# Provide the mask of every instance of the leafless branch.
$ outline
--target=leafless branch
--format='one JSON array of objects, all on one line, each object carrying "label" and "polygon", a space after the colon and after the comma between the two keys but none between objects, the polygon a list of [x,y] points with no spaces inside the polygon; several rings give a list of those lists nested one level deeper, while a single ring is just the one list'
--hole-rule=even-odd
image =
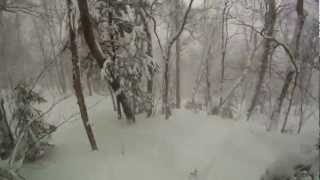
[{"label": "leafless branch", "polygon": [[190,0],[188,7],[184,15],[182,23],[177,33],[172,37],[171,41],[169,41],[167,51],[168,54],[166,55],[170,56],[170,50],[175,41],[177,40],[182,33],[184,29],[185,24],[186,26],[188,16],[191,10],[192,5],[194,1],[195,0]]}]

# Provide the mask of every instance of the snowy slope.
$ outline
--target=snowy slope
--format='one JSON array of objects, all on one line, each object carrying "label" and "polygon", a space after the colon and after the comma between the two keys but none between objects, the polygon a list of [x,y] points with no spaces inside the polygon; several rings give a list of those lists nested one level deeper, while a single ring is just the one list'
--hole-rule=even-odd
[{"label": "snowy slope", "polygon": [[[52,138],[52,143],[56,145],[49,157],[33,164],[28,164],[21,170],[21,174],[30,180],[164,180],[190,180],[194,179],[201,180],[257,180],[269,165],[284,154],[293,154],[297,152],[305,151],[316,142],[315,129],[312,133],[307,132],[300,136],[281,135],[280,133],[266,133],[263,128],[258,128],[255,124],[225,119],[214,116],[209,117],[202,113],[197,114],[183,110],[175,112],[173,117],[169,120],[164,120],[162,116],[146,119],[142,116],[137,118],[137,124],[129,126],[122,120],[117,120],[110,101],[101,96],[87,97],[87,104],[91,108],[89,112],[99,148],[99,152],[91,152],[83,127],[79,118],[61,127]],[[57,122],[78,110],[74,98],[70,98],[57,107],[49,118],[51,122]]]}]

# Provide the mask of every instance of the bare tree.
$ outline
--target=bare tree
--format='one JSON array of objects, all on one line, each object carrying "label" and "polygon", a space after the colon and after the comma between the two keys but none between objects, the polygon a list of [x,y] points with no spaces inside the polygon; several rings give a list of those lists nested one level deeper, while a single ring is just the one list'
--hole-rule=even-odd
[{"label": "bare tree", "polygon": [[163,97],[165,113],[165,118],[167,119],[169,118],[171,114],[168,97],[169,95],[169,63],[171,55],[171,50],[173,45],[180,36],[182,33],[187,22],[187,19],[191,9],[194,0],[190,0],[188,7],[185,13],[184,14],[182,22],[178,30],[172,38],[170,38],[165,50],[165,54],[163,54],[163,59],[165,64],[164,71],[164,97]]},{"label": "bare tree", "polygon": [[[205,66],[205,74],[206,88],[205,103],[208,114],[211,110],[212,97],[211,99],[211,90],[210,73],[211,69],[210,68],[211,66],[209,54],[210,54],[213,42],[212,41],[210,38],[206,39],[204,45],[208,47],[204,47],[204,51],[205,55],[204,54]],[[209,31],[208,37],[209,35],[209,37],[214,35],[215,28],[213,24],[215,23],[213,22],[211,22],[212,29],[208,29],[208,24],[207,19],[207,13],[205,13],[204,18],[203,27]],[[208,8],[208,4],[207,0],[204,0],[203,5],[204,10],[206,10]],[[209,46],[206,45],[209,44]],[[208,41],[210,42],[207,42]]]},{"label": "bare tree", "polygon": [[[176,108],[178,108],[179,109],[181,105],[181,100],[180,87],[181,83],[180,76],[180,54],[181,48],[180,41],[180,37],[178,37],[175,43],[176,61]],[[176,31],[178,31],[179,25],[180,9],[180,0],[175,0],[175,27]]]},{"label": "bare tree", "polygon": [[[297,0],[296,7],[297,18],[294,31],[294,35],[292,41],[292,49],[295,60],[298,60],[300,57],[299,51],[300,47],[300,40],[302,33],[303,28],[305,19],[304,8],[304,0]],[[300,90],[301,103],[300,106],[300,115],[298,132],[299,134],[301,130],[304,113],[303,112],[303,105],[305,96],[304,95],[303,90]],[[295,88],[294,88],[291,93],[292,94],[289,101],[289,105],[284,122],[282,126],[281,132],[285,132],[286,126],[288,119],[288,115],[290,111],[291,106],[293,99]],[[294,84],[297,84],[298,78],[298,72],[296,72]],[[302,79],[300,78],[300,84],[301,86]],[[305,62],[301,62],[301,64],[305,64]],[[279,107],[279,108],[281,112],[281,107]],[[300,71],[300,76],[301,78],[301,73]]]},{"label": "bare tree", "polygon": [[224,6],[222,11],[222,15],[221,32],[221,65],[220,84],[220,91],[219,106],[222,106],[223,98],[224,85],[225,73],[225,61],[227,49],[228,37],[228,16],[230,9],[228,6],[229,1],[227,0],[224,2]]},{"label": "bare tree", "polygon": [[14,145],[14,138],[8,122],[7,115],[4,106],[4,101],[1,96],[0,99],[0,146],[0,159],[7,159],[13,149]]},{"label": "bare tree", "polygon": [[[150,17],[148,13],[147,15],[146,9],[142,8],[142,9],[143,10],[139,9],[139,12],[146,36],[147,40],[146,39],[147,45],[147,50],[146,55],[150,56],[148,57],[153,57],[153,51],[152,38],[150,29],[149,24],[146,18],[146,16],[148,16]],[[149,105],[150,105],[149,109],[147,109],[147,117],[149,117],[152,115],[153,109],[154,99],[153,95],[154,77],[154,73],[150,66],[148,66],[148,69],[150,77],[148,77],[147,84],[147,91],[149,95],[150,99]]]},{"label": "bare tree", "polygon": [[[299,84],[303,87],[306,87],[305,84],[307,76],[306,77],[307,65],[306,60],[301,59],[300,56],[299,49],[300,51],[300,39],[302,35],[303,28],[306,16],[304,12],[304,0],[297,0],[296,9],[297,17],[295,30],[294,35],[295,39],[294,40],[294,53],[295,57],[301,61],[300,64],[300,70],[299,77],[300,75],[299,82],[300,80]],[[301,131],[302,125],[304,117],[304,105],[306,101],[306,93],[304,89],[305,88],[301,89],[300,90],[300,114],[298,132],[299,134]]]},{"label": "bare tree", "polygon": [[[287,74],[286,78],[284,82],[284,84],[282,88],[281,93],[277,100],[277,102],[273,111],[270,119],[270,123],[268,129],[269,130],[271,130],[273,122],[278,122],[278,121],[280,117],[282,106],[285,99],[287,95],[288,90],[295,74],[295,72],[293,71],[289,71]],[[284,126],[281,131],[283,131],[285,126]]]},{"label": "bare tree", "polygon": [[70,44],[70,48],[72,56],[73,74],[73,85],[75,93],[78,103],[81,117],[89,140],[91,145],[92,150],[98,150],[98,149],[92,129],[90,124],[86,106],[84,97],[81,84],[80,73],[79,62],[79,58],[76,40],[76,34],[75,30],[74,17],[72,17],[72,4],[71,0],[67,0],[68,14],[69,24]]},{"label": "bare tree", "polygon": [[[266,73],[270,57],[270,53],[272,52],[273,46],[272,48],[272,43],[273,41],[269,38],[265,38],[263,44],[263,51],[262,55],[260,59],[260,67],[259,69],[260,71],[257,83],[256,84],[254,95],[252,99],[251,103],[247,112],[247,120],[249,120],[257,104],[261,90],[262,89]],[[265,0],[266,11],[265,16],[264,29],[263,34],[268,37],[273,37],[274,33],[274,28],[276,21],[277,14],[276,9],[276,1],[274,0]]]}]

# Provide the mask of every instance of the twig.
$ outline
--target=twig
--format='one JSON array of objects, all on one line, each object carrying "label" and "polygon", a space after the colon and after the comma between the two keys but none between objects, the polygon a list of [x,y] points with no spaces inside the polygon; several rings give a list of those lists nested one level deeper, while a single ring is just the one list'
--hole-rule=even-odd
[{"label": "twig", "polygon": [[[42,136],[38,138],[38,142],[39,141],[47,137],[57,130],[60,127],[69,122],[76,120],[75,118],[80,115],[80,112],[78,112],[71,114],[67,119],[63,118],[65,119],[56,125],[55,124],[55,128],[46,133]],[[101,103],[104,100],[101,100],[92,105],[88,107],[88,111],[89,110]],[[39,143],[37,142],[33,144]]]},{"label": "twig", "polygon": [[52,65],[57,62],[57,57],[59,57],[67,48],[67,44],[65,44],[62,48],[59,53],[54,56],[49,63],[47,63],[36,77],[34,81],[31,86],[30,90],[28,91],[30,92],[34,89],[36,85],[40,80],[45,73],[49,68]]},{"label": "twig", "polygon": [[194,1],[195,0],[190,0],[188,8],[185,13],[183,19],[183,20],[178,32],[175,34],[171,40],[172,41],[169,41],[167,52],[167,55],[170,56],[170,51],[171,47],[173,44],[181,34],[183,32],[184,28],[184,27],[186,24],[188,16],[191,10],[192,5]]},{"label": "twig", "polygon": [[[9,166],[12,167],[13,167],[13,164],[16,158],[17,152],[20,145],[21,144],[24,137],[26,133],[29,129],[33,122],[34,122],[40,119],[50,112],[55,106],[61,102],[71,96],[67,96],[65,97],[64,97],[58,101],[52,104],[51,107],[39,116],[36,118],[28,122],[28,124],[24,127],[19,136],[13,150],[11,157],[9,161]],[[35,144],[37,144],[36,142]]]},{"label": "twig", "polygon": [[162,56],[163,54],[163,47],[161,43],[159,35],[157,31],[157,23],[155,19],[152,15],[148,13],[146,9],[142,7],[143,10],[148,17],[152,20],[153,24],[153,31],[156,37],[157,41],[158,44],[161,51]]}]

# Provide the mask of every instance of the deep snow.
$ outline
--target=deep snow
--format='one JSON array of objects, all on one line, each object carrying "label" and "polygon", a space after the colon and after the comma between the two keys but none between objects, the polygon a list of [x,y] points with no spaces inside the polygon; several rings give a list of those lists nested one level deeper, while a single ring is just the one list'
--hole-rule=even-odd
[{"label": "deep snow", "polygon": [[[20,173],[29,180],[165,180],[258,180],[260,176],[271,163],[284,156],[304,153],[308,155],[316,142],[317,130],[316,122],[309,122],[306,126],[307,131],[303,131],[303,135],[285,135],[273,132],[268,134],[256,119],[254,123],[225,119],[215,116],[208,116],[203,113],[195,113],[185,110],[175,111],[173,117],[167,120],[160,116],[147,119],[143,116],[139,116],[135,125],[129,125],[123,120],[117,120],[116,114],[112,109],[111,101],[101,96],[86,97],[88,107],[90,107],[89,114],[100,150],[96,152],[90,151],[90,147],[79,116],[63,126],[54,134],[51,141],[55,146],[48,157],[32,164],[25,165]],[[47,118],[52,122],[57,123],[77,112],[76,100],[72,97],[58,105]]]}]

